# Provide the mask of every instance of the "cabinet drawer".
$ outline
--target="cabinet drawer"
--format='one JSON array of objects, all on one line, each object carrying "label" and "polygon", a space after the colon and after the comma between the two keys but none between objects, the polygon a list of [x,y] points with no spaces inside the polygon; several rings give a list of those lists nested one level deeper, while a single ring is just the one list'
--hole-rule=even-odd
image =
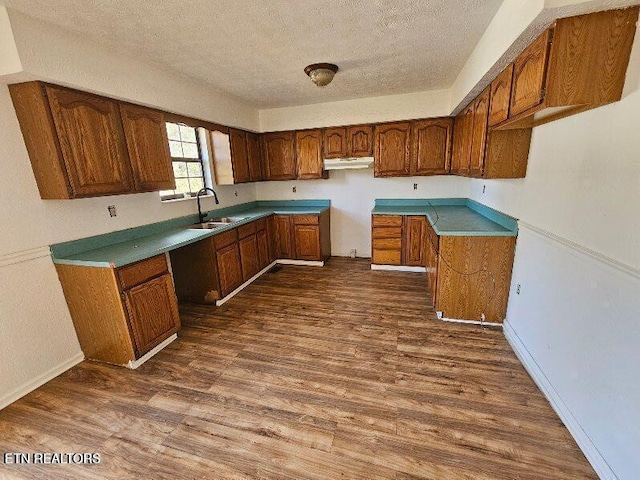
[{"label": "cabinet drawer", "polygon": [[267,226],[267,218],[263,218],[256,220],[254,223],[256,227],[256,231],[259,231],[266,230]]},{"label": "cabinet drawer", "polygon": [[374,227],[372,230],[372,236],[374,239],[379,238],[401,238],[402,234],[402,227]]},{"label": "cabinet drawer", "polygon": [[256,224],[255,222],[251,222],[251,223],[237,227],[238,235],[238,237],[241,239],[245,238],[256,233]]},{"label": "cabinet drawer", "polygon": [[158,276],[168,271],[168,268],[165,255],[163,254],[129,265],[118,270],[118,276],[122,290],[128,289],[145,282],[150,279]]},{"label": "cabinet drawer", "polygon": [[386,227],[401,227],[403,221],[402,216],[380,215],[372,215],[372,226],[377,227],[375,226]]},{"label": "cabinet drawer", "polygon": [[238,241],[237,229],[232,229],[232,230],[225,232],[219,234],[214,236],[214,244],[217,250],[225,247],[234,243]]},{"label": "cabinet drawer", "polygon": [[401,249],[402,245],[402,238],[374,238],[372,243],[373,249]]},{"label": "cabinet drawer", "polygon": [[296,225],[317,225],[319,224],[319,220],[318,215],[294,215],[293,218],[293,223]]},{"label": "cabinet drawer", "polygon": [[401,250],[387,250],[373,249],[372,263],[376,264],[385,265],[401,265]]}]

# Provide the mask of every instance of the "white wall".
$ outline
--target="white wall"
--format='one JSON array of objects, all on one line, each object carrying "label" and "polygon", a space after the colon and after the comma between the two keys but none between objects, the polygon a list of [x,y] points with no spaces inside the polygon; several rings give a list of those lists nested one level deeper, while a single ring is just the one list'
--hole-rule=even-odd
[{"label": "white wall", "polygon": [[[519,218],[521,224],[507,316],[508,322],[537,367],[540,378],[549,383],[551,395],[557,395],[556,403],[568,413],[563,418],[603,478],[636,479],[640,469],[640,384],[637,377],[640,360],[640,296],[640,137],[637,130],[640,124],[639,51],[637,34],[623,101],[534,128],[527,177],[520,180],[474,180],[471,195],[475,200]],[[521,285],[521,295],[514,294],[517,283]]]},{"label": "white wall", "polygon": [[[5,173],[0,179],[1,204],[0,209],[0,322],[0,408],[65,369],[82,358],[70,317],[54,267],[48,255],[48,245],[164,220],[197,212],[194,199],[161,204],[158,193],[151,193],[71,200],[41,200],[39,195],[6,82],[20,78],[40,78],[212,121],[258,129],[258,112],[232,99],[226,98],[187,78],[117,53],[110,49],[12,12],[10,17],[23,72],[0,80],[0,170]],[[222,207],[255,200],[255,188],[252,184],[217,188]],[[0,51],[11,51],[11,39],[3,29],[0,41]],[[0,58],[0,72],[13,72],[7,68],[9,58]],[[109,218],[107,205],[116,205],[118,217]],[[207,208],[213,208],[213,202],[209,198],[202,203]],[[0,7],[0,23],[7,11]]]},{"label": "white wall", "polygon": [[450,110],[450,90],[445,90],[432,91],[359,99],[263,110],[259,112],[261,131],[272,131],[321,127],[400,120],[448,115]]},{"label": "white wall", "polygon": [[[331,171],[327,180],[268,182],[256,184],[256,195],[259,200],[286,199],[331,199],[331,236],[332,254],[336,256],[349,256],[351,249],[356,248],[358,257],[371,257],[371,212],[376,198],[425,198],[448,197],[469,197],[470,179],[450,176],[432,177],[383,178],[374,178],[372,169],[346,171]],[[413,189],[413,183],[418,183],[418,190]],[[296,194],[291,190],[296,186]]]}]

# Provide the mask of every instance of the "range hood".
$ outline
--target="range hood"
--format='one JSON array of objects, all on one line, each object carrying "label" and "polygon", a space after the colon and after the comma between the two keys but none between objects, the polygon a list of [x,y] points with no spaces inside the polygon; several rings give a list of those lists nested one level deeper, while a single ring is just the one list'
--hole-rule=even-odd
[{"label": "range hood", "polygon": [[364,169],[369,168],[373,165],[374,159],[373,157],[359,157],[355,158],[324,159],[324,170],[336,170],[359,169]]}]

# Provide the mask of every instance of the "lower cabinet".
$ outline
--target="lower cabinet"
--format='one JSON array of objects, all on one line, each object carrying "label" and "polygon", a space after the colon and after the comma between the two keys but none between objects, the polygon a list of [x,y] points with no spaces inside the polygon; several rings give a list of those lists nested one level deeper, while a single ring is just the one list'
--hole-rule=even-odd
[{"label": "lower cabinet", "polygon": [[276,215],[275,221],[276,231],[276,254],[278,258],[313,261],[324,261],[331,255],[330,240],[330,215],[328,210],[321,214],[305,215]]},{"label": "lower cabinet", "polygon": [[294,254],[292,232],[292,224],[290,215],[275,215],[274,219],[275,237],[275,254],[277,258],[290,259],[294,259]]},{"label": "lower cabinet", "polygon": [[210,304],[224,298],[269,265],[277,258],[322,261],[330,256],[330,223],[329,210],[319,215],[272,215],[217,234],[170,252],[171,261],[178,299],[183,302]]},{"label": "lower cabinet", "polygon": [[372,215],[372,263],[379,265],[412,266],[424,266],[424,235],[426,222],[426,216],[378,215]]},{"label": "lower cabinet", "polygon": [[240,240],[239,243],[240,256],[242,269],[242,276],[244,282],[248,280],[259,272],[259,260],[257,238],[256,234],[253,234],[248,237]]},{"label": "lower cabinet", "polygon": [[240,254],[240,249],[238,243],[234,243],[217,251],[216,256],[219,279],[221,298],[229,294],[243,283],[243,276],[241,259]]},{"label": "lower cabinet", "polygon": [[163,340],[175,332],[180,327],[176,298],[171,275],[168,273],[125,291],[126,306],[133,335],[138,353],[143,354],[150,350]]},{"label": "lower cabinet", "polygon": [[180,328],[180,322],[174,286],[165,255],[163,254],[120,268],[92,267],[57,264],[56,267],[82,350],[87,358],[125,366],[138,359],[175,333]]},{"label": "lower cabinet", "polygon": [[513,265],[516,237],[480,236],[437,236],[431,227],[427,225],[425,252],[425,259],[428,283],[431,299],[436,311],[441,313],[444,318],[480,321],[484,318],[485,322],[502,323],[505,318]]}]

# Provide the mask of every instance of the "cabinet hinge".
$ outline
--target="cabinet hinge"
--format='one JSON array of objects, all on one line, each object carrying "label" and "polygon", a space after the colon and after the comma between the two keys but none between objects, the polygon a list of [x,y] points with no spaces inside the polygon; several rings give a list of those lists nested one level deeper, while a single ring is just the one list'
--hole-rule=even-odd
[{"label": "cabinet hinge", "polygon": [[543,87],[541,90],[540,95],[540,99],[543,100],[544,100],[544,99],[546,95],[546,87]]},{"label": "cabinet hinge", "polygon": [[120,295],[122,301],[126,300],[125,299],[125,293],[123,292],[121,292]]},{"label": "cabinet hinge", "polygon": [[548,44],[551,44],[553,41],[554,37],[555,29],[551,29],[548,36]]}]

